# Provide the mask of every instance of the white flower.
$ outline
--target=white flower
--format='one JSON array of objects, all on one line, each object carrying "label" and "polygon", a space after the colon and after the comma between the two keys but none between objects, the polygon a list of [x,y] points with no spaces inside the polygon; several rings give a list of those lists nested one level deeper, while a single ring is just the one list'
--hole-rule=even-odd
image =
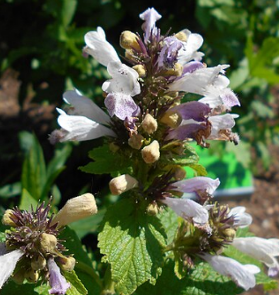
[{"label": "white flower", "polygon": [[240,264],[239,262],[231,258],[217,255],[213,256],[209,254],[204,254],[200,256],[209,263],[212,267],[214,269],[219,273],[226,276],[230,277],[237,285],[241,287],[247,291],[249,289],[254,287],[256,283],[255,276],[253,276],[261,271],[257,266],[249,264],[245,265]]},{"label": "white flower", "polygon": [[207,67],[199,68],[191,73],[187,73],[182,77],[177,79],[169,85],[169,91],[181,91],[193,93],[205,96],[199,101],[209,104],[210,107],[216,107],[220,105],[224,105],[229,108],[235,105],[239,105],[239,101],[232,91],[227,87],[230,82],[228,78],[223,75],[225,69],[229,67],[228,65],[219,65],[215,67]]},{"label": "white flower", "polygon": [[103,83],[102,90],[108,93],[115,93],[120,92],[127,95],[134,96],[140,93],[140,85],[138,81],[139,76],[137,72],[132,68],[131,68],[120,62],[112,62],[108,64],[107,70],[110,75],[113,78]]},{"label": "white flower", "polygon": [[244,238],[234,238],[232,245],[240,251],[262,262],[269,268],[268,275],[271,276],[276,276],[279,272],[279,264],[275,257],[279,255],[279,239],[265,239],[257,237],[248,237]]},{"label": "white flower", "polygon": [[179,51],[178,54],[178,62],[182,65],[184,65],[191,60],[201,60],[201,59],[204,54],[201,52],[197,52],[197,50],[201,47],[203,43],[203,39],[201,35],[193,33],[190,31],[186,29],[182,30],[184,31],[180,31],[185,34],[187,38],[186,42],[182,42],[183,46]]},{"label": "white flower", "polygon": [[5,252],[4,249],[4,244],[1,244],[1,252],[2,252],[0,256],[0,289],[1,289],[3,285],[8,279],[12,274],[15,268],[17,263],[22,256],[24,255],[24,252],[20,250],[16,250],[9,252]]},{"label": "white flower", "polygon": [[232,216],[234,217],[234,226],[236,226],[242,228],[249,226],[252,222],[252,216],[244,211],[246,211],[246,208],[243,206],[238,206],[231,209],[228,215],[229,217]]},{"label": "white flower", "polygon": [[208,221],[209,216],[207,208],[190,199],[181,199],[165,197],[161,202],[167,205],[173,210],[174,210],[177,215],[187,220],[192,219],[193,219],[194,223],[198,225],[203,225],[207,223]]},{"label": "white flower", "polygon": [[109,63],[115,61],[120,61],[120,60],[115,50],[111,44],[106,40],[106,36],[104,31],[101,27],[97,27],[97,31],[92,31],[88,32],[85,36],[85,42],[87,45],[84,49],[85,52],[89,54],[93,57],[101,64],[107,67]]},{"label": "white flower", "polygon": [[59,139],[60,142],[69,141],[82,141],[95,139],[104,136],[112,136],[112,137],[116,136],[114,132],[110,129],[102,125],[83,116],[68,115],[62,110],[57,108],[57,110],[60,114],[58,118],[58,123],[66,133],[61,135]]},{"label": "white flower", "polygon": [[66,111],[68,114],[73,115],[78,115],[86,117],[98,123],[103,124],[109,124],[110,122],[110,117],[97,105],[90,99],[84,96],[76,89],[74,90],[66,91],[63,95],[63,99],[67,104],[71,105],[70,109]]}]

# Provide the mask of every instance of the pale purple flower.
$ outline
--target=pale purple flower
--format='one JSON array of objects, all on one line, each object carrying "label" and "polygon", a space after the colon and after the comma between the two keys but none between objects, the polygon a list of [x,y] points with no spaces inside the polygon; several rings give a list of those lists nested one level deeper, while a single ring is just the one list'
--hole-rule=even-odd
[{"label": "pale purple flower", "polygon": [[236,226],[240,228],[244,228],[248,226],[252,223],[252,216],[244,211],[246,211],[246,208],[243,206],[238,206],[233,208],[231,208],[229,213],[228,216],[232,216],[234,219],[234,226]]},{"label": "pale purple flower", "polygon": [[181,91],[198,94],[204,96],[200,101],[204,103],[207,103],[210,107],[214,108],[220,105],[225,105],[228,109],[235,105],[240,105],[239,101],[235,94],[227,87],[230,82],[228,78],[223,75],[225,70],[229,65],[219,65],[215,67],[207,67],[199,68],[195,71],[186,73],[182,77],[177,79],[169,85],[169,91]]},{"label": "pale purple flower", "polygon": [[246,291],[255,286],[256,284],[255,274],[259,273],[260,269],[257,266],[249,264],[243,265],[237,261],[231,258],[223,256],[216,255],[212,255],[205,253],[199,256],[206,261],[211,265],[213,269],[222,275],[227,276],[233,280],[236,284],[246,290]]},{"label": "pale purple flower", "polygon": [[179,49],[182,47],[182,42],[175,37],[176,36],[172,36],[170,37],[166,37],[163,42],[164,42],[163,48],[162,49],[159,55],[158,60],[158,67],[161,68],[165,68],[170,69],[168,68],[173,68],[175,63],[177,62],[177,57]]},{"label": "pale purple flower", "polygon": [[202,63],[198,61],[192,61],[187,63],[186,63],[183,68],[182,76],[180,77],[182,77],[187,74],[193,73],[195,71],[199,69],[204,68],[204,67],[203,63]]},{"label": "pale purple flower", "polygon": [[104,102],[106,106],[111,117],[115,114],[119,119],[124,120],[133,116],[137,114],[138,108],[138,107],[130,95],[125,94],[121,93],[111,93],[113,94],[108,94]]},{"label": "pale purple flower", "polygon": [[178,62],[183,65],[192,60],[201,60],[203,55],[205,55],[201,52],[197,52],[198,49],[202,46],[203,40],[202,36],[198,34],[192,33],[188,30],[186,29],[182,31],[187,37],[187,38],[186,42],[181,42],[184,44],[181,48],[178,53]]},{"label": "pale purple flower", "polygon": [[48,261],[48,265],[49,275],[50,273],[49,281],[51,288],[49,291],[49,294],[55,294],[59,295],[66,294],[66,291],[70,288],[70,284],[66,281],[65,277],[61,275],[60,269],[55,262],[53,258],[49,258]]},{"label": "pale purple flower", "polygon": [[88,45],[84,48],[84,52],[85,52],[93,57],[101,64],[105,66],[106,66],[111,62],[120,62],[120,60],[115,50],[112,45],[108,42],[107,43],[106,36],[104,31],[101,27],[97,27],[97,31],[92,31],[88,32],[85,36],[85,43]]},{"label": "pale purple flower", "polygon": [[194,224],[199,225],[203,225],[207,224],[209,216],[207,208],[190,199],[181,199],[165,197],[161,202],[165,204],[171,208],[177,215],[187,220],[193,220]]},{"label": "pale purple flower", "polygon": [[262,262],[269,268],[268,273],[269,276],[276,276],[279,272],[279,264],[275,257],[279,255],[279,239],[267,239],[256,237],[248,237],[244,238],[234,238],[232,245],[240,251]]},{"label": "pale purple flower", "polygon": [[195,193],[197,196],[206,194],[212,196],[215,191],[220,184],[220,182],[218,178],[214,179],[216,180],[206,177],[198,176],[200,177],[196,177],[175,182],[170,185],[169,185],[168,189],[176,191],[178,191],[186,193]]},{"label": "pale purple flower", "polygon": [[114,115],[120,119],[124,121],[126,117],[131,117],[138,113],[139,109],[132,97],[140,93],[141,89],[138,80],[139,77],[137,72],[133,69],[119,62],[113,62],[109,64],[107,70],[112,77],[113,78],[103,83],[102,90],[109,93],[105,100],[105,104],[107,108],[110,115],[112,116]]},{"label": "pale purple flower", "polygon": [[147,43],[147,41],[150,39],[151,33],[156,36],[157,32],[157,27],[155,26],[157,19],[158,21],[161,17],[161,15],[152,7],[153,8],[149,8],[139,15],[140,18],[145,21],[142,26],[142,28],[144,32],[144,42]]},{"label": "pale purple flower", "polygon": [[0,244],[1,249],[0,258],[0,290],[4,284],[9,278],[12,275],[17,263],[24,254],[24,252],[20,250],[15,250],[8,252],[5,247],[3,243]]}]

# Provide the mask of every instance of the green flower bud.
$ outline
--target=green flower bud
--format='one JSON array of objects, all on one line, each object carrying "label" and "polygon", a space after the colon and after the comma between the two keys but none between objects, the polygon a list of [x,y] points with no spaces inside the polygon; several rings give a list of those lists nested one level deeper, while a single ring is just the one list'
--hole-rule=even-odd
[{"label": "green flower bud", "polygon": [[134,134],[136,133],[132,134],[131,136],[128,140],[128,142],[129,146],[137,150],[139,150],[142,146],[144,138],[142,135],[138,134]]},{"label": "green flower bud", "polygon": [[43,257],[39,255],[40,256],[34,257],[31,261],[31,266],[33,270],[40,270],[45,268],[46,264],[46,259]]},{"label": "green flower bud", "polygon": [[130,31],[125,31],[121,33],[120,38],[120,46],[125,49],[131,49],[140,50],[140,47],[137,40],[138,40],[138,36]]},{"label": "green flower bud", "polygon": [[36,283],[38,281],[39,277],[39,272],[37,271],[32,270],[34,269],[30,269],[26,271],[25,274],[25,278],[31,283]]},{"label": "green flower bud", "polygon": [[68,271],[72,271],[74,269],[76,261],[74,257],[70,256],[68,257],[62,256],[64,257],[59,257],[58,260],[59,265],[63,270]]},{"label": "green flower bud", "polygon": [[4,214],[2,218],[2,224],[13,227],[14,227],[17,225],[12,221],[11,216],[12,214],[13,216],[14,211],[10,209],[7,209]]},{"label": "green flower bud", "polygon": [[41,250],[45,253],[56,253],[57,251],[57,238],[53,235],[45,233],[42,233],[40,238],[40,242]]}]

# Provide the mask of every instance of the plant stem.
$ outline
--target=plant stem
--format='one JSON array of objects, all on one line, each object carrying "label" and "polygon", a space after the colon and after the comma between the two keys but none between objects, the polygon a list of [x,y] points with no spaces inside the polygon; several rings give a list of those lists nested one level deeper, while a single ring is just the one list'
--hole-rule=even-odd
[{"label": "plant stem", "polygon": [[102,289],[102,281],[99,276],[94,270],[93,268],[83,262],[79,261],[78,262],[76,265],[76,269],[77,268],[91,276]]}]

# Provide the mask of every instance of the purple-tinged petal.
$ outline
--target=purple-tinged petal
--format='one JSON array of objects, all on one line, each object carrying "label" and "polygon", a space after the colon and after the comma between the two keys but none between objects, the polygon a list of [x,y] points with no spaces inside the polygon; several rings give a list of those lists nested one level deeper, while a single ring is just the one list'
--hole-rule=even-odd
[{"label": "purple-tinged petal", "polygon": [[255,274],[259,273],[260,269],[257,266],[248,264],[244,266],[237,261],[231,258],[223,256],[215,255],[215,256],[205,253],[199,256],[203,259],[208,262],[216,271],[222,275],[228,276],[230,278],[239,286],[246,290],[253,288],[256,284]]},{"label": "purple-tinged petal", "polygon": [[206,131],[207,127],[207,126],[197,123],[188,123],[190,124],[181,125],[178,127],[169,131],[168,135],[166,136],[165,140],[169,140],[173,139],[184,140],[190,138],[195,139],[196,137],[197,132],[202,131]]},{"label": "purple-tinged petal", "polygon": [[238,105],[236,106],[240,106],[240,103],[237,97],[234,92],[230,89],[229,88],[225,88],[220,95],[221,98],[225,106],[230,107],[228,108]]},{"label": "purple-tinged petal", "polygon": [[212,195],[220,184],[220,182],[218,178],[215,179],[215,180],[208,177],[204,177],[198,176],[200,177],[196,177],[179,181],[172,183],[169,187],[169,189],[186,193],[199,193],[203,192],[209,194],[207,195]]},{"label": "purple-tinged petal", "polygon": [[267,239],[256,237],[248,237],[244,238],[234,238],[232,245],[240,251],[264,263],[269,269],[269,275],[276,275],[279,271],[279,266],[278,261],[274,258],[279,255],[279,239]]},{"label": "purple-tinged petal", "polygon": [[197,70],[205,67],[202,62],[197,61],[194,61],[187,63],[183,68],[182,76],[186,75],[184,74],[188,74],[192,73]]},{"label": "purple-tinged petal", "polygon": [[12,274],[15,268],[17,263],[19,260],[24,254],[25,253],[20,250],[16,250],[12,251],[0,256],[0,289],[1,289],[3,285],[8,279]]},{"label": "purple-tinged petal", "polygon": [[229,213],[228,216],[233,216],[234,220],[234,226],[236,226],[242,228],[249,226],[252,222],[252,216],[244,211],[246,211],[246,208],[243,206],[238,206],[233,208],[232,208]]},{"label": "purple-tinged petal", "polygon": [[164,45],[159,55],[158,60],[158,67],[161,68],[165,68],[170,69],[168,68],[173,68],[175,63],[177,62],[177,57],[178,51],[182,46],[182,42],[175,37],[173,36],[169,37],[166,37],[164,40]]},{"label": "purple-tinged petal", "polygon": [[142,28],[144,32],[144,41],[146,44],[149,39],[152,32],[155,36],[157,32],[157,29],[155,25],[156,21],[160,19],[161,17],[161,15],[152,7],[153,8],[149,8],[138,16],[145,21],[142,26]]},{"label": "purple-tinged petal", "polygon": [[206,224],[208,221],[209,216],[208,211],[206,208],[194,201],[189,199],[179,199],[166,197],[162,200],[161,200],[164,204],[168,205],[177,215],[185,219],[190,220],[188,219],[193,219],[194,223],[201,225]]},{"label": "purple-tinged petal", "polygon": [[135,114],[134,113],[138,111],[138,107],[135,103],[131,96],[123,93],[112,93],[108,94],[104,102],[106,106],[111,117],[115,115],[117,117],[122,120],[125,120],[126,117],[131,117]]},{"label": "purple-tinged petal", "polygon": [[198,122],[202,122],[206,120],[205,117],[211,112],[211,108],[205,104],[195,101],[191,101],[193,102],[189,102],[181,104],[170,109],[170,111],[178,112],[183,120],[188,120],[192,119]]},{"label": "purple-tinged petal", "polygon": [[48,261],[48,265],[49,275],[50,273],[49,281],[51,288],[49,291],[49,294],[55,294],[59,295],[66,294],[66,291],[70,288],[70,284],[66,281],[65,277],[61,275],[60,269],[55,262],[53,258],[49,258]]},{"label": "purple-tinged petal", "polygon": [[209,117],[208,119],[212,125],[210,137],[209,135],[208,139],[219,139],[221,140],[219,132],[222,130],[231,130],[231,128],[233,128],[235,124],[235,120],[233,120],[239,116],[236,114],[226,114],[222,115],[218,115]]}]

